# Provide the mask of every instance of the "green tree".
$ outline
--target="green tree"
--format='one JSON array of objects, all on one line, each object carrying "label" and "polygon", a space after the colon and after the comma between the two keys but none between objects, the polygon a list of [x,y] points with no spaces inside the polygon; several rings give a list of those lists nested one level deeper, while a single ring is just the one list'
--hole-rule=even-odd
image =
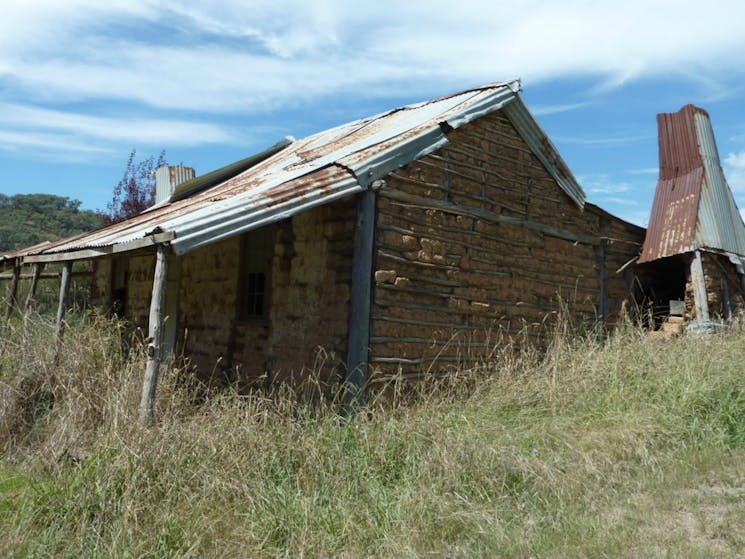
[{"label": "green tree", "polygon": [[70,198],[47,194],[22,194],[10,195],[0,194],[0,252],[4,252],[75,235],[100,227],[102,223],[101,217],[94,211],[80,209],[81,202]]},{"label": "green tree", "polygon": [[135,161],[136,151],[134,148],[129,156],[122,179],[115,186],[112,199],[107,205],[106,210],[98,210],[105,224],[117,223],[139,214],[153,204],[155,200],[155,170],[159,167],[167,164],[165,156],[165,150],[161,151],[157,159],[153,155],[140,161]]}]

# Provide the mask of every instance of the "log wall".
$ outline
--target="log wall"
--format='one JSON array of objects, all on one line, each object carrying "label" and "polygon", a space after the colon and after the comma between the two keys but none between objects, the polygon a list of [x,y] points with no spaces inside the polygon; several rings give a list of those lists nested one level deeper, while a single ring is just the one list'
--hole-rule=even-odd
[{"label": "log wall", "polygon": [[545,323],[557,315],[559,297],[568,304],[575,319],[594,320],[598,315],[601,291],[600,268],[604,260],[606,315],[613,320],[628,291],[626,282],[614,272],[639,251],[643,238],[643,229],[625,223],[589,204],[584,211],[571,201],[529,149],[506,117],[496,112],[449,133],[449,146],[389,174],[378,198],[376,234],[376,267],[371,342],[371,360],[375,375],[404,374],[446,369],[454,363],[473,362],[489,354],[495,345],[514,344],[526,339],[539,342]]}]

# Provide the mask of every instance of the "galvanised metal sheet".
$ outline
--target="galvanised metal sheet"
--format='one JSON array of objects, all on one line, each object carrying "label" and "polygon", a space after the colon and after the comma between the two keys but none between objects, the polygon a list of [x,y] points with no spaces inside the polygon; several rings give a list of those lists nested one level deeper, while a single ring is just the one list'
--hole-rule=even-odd
[{"label": "galvanised metal sheet", "polygon": [[745,226],[737,207],[732,193],[726,182],[722,169],[710,119],[704,111],[700,110],[695,113],[696,128],[705,174],[699,211],[699,225],[696,236],[696,243],[698,247],[720,250],[745,256]]},{"label": "galvanised metal sheet", "polygon": [[646,262],[699,249],[717,251],[732,255],[745,256],[745,226],[723,174],[709,116],[703,109],[688,105],[676,113],[658,115],[660,174],[641,257],[639,263]]},{"label": "galvanised metal sheet", "polygon": [[[369,188],[375,180],[400,167],[447,144],[447,132],[477,118],[518,102],[516,111],[517,127],[558,182],[580,206],[584,203],[584,193],[540,128],[518,98],[519,81],[491,84],[426,102],[411,105],[372,117],[348,123],[266,152],[266,156],[251,159],[249,168],[241,167],[233,177],[217,171],[213,175],[222,181],[214,185],[197,177],[191,184],[196,186],[186,198],[164,203],[128,220],[81,236],[11,253],[6,258],[68,251],[125,244],[156,233],[173,233],[170,243],[177,254],[289,217],[299,212]],[[206,190],[196,191],[203,184]]]}]

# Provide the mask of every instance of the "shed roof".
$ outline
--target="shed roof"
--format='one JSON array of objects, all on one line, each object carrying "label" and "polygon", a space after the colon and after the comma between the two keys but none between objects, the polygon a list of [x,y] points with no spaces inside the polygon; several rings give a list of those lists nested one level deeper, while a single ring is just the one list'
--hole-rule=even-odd
[{"label": "shed roof", "polygon": [[687,104],[678,113],[658,114],[660,172],[646,236],[639,264],[700,249],[726,253],[734,263],[740,266],[745,262],[745,226],[722,170],[709,116],[706,110]]},{"label": "shed roof", "polygon": [[125,221],[79,236],[24,249],[5,255],[3,259],[22,258],[27,261],[84,258],[129,250],[158,242],[169,242],[174,252],[179,254],[288,217],[305,210],[373,187],[373,183],[391,171],[446,145],[448,132],[484,115],[502,109],[535,154],[570,198],[582,208],[585,201],[584,193],[551,142],[519,98],[520,81],[489,84],[425,102],[410,105],[323,131],[297,141],[280,143],[265,151],[192,180],[179,187],[171,199]]}]

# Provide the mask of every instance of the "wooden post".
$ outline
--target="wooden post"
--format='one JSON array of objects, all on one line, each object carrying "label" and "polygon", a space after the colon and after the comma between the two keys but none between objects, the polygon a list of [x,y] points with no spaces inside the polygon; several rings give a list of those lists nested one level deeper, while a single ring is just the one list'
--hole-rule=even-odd
[{"label": "wooden post", "polygon": [[710,317],[709,315],[708,298],[705,282],[705,279],[700,251],[696,250],[694,253],[694,257],[691,263],[691,278],[693,286],[694,302],[696,313],[696,320],[701,321],[709,321]]},{"label": "wooden post", "polygon": [[606,291],[606,249],[607,239],[602,238],[599,245],[595,249],[596,255],[598,260],[599,274],[599,291],[598,314],[597,318],[599,322],[605,324],[607,302]]},{"label": "wooden post", "polygon": [[347,370],[343,399],[342,415],[349,416],[359,404],[364,403],[368,372],[371,304],[373,267],[374,237],[376,202],[376,195],[374,191],[366,191],[361,194],[358,202],[354,244],[351,293],[349,310],[348,333]]},{"label": "wooden post", "polygon": [[147,349],[148,358],[146,368],[142,391],[139,413],[141,425],[150,426],[153,422],[153,413],[159,369],[162,357],[163,320],[168,270],[168,258],[169,246],[165,244],[159,244],[157,248],[156,261],[149,318],[149,341]]},{"label": "wooden post", "polygon": [[35,263],[33,270],[32,281],[25,303],[25,312],[28,313],[31,309],[31,308],[38,284],[39,279],[44,266],[44,263]]},{"label": "wooden post", "polygon": [[55,337],[57,341],[60,341],[62,337],[64,328],[64,319],[67,303],[72,266],[72,261],[68,260],[63,262],[63,265],[61,277],[59,301],[56,322]]},{"label": "wooden post", "polygon": [[722,299],[724,318],[729,321],[732,317],[732,312],[731,301],[730,297],[729,288],[726,276],[723,275],[721,279],[722,291]]},{"label": "wooden post", "polygon": [[11,282],[8,291],[7,305],[5,317],[6,321],[10,319],[13,313],[14,307],[17,302],[17,293],[20,274],[20,266],[15,260],[13,267]]}]

